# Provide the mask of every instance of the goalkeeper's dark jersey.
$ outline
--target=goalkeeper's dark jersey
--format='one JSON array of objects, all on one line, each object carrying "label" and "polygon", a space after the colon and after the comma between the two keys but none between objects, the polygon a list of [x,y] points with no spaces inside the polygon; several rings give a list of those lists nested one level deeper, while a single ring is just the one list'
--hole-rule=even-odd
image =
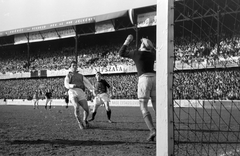
[{"label": "goalkeeper's dark jersey", "polygon": [[138,76],[140,76],[145,73],[157,73],[154,70],[154,62],[156,59],[156,52],[138,51],[139,50],[131,51],[127,51],[127,47],[128,46],[124,45],[120,48],[119,53],[119,55],[122,57],[130,58],[131,59],[135,62],[138,74]]},{"label": "goalkeeper's dark jersey", "polygon": [[110,86],[105,80],[101,79],[101,80],[96,82],[94,85],[96,94],[108,93],[107,92],[107,88],[110,88]]}]

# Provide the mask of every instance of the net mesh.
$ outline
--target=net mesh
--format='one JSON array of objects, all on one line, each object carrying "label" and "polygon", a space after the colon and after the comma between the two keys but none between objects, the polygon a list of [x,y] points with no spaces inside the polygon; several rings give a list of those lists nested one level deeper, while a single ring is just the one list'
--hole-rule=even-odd
[{"label": "net mesh", "polygon": [[179,0],[174,2],[174,54],[173,91],[174,106],[173,110],[174,140],[174,155],[197,155],[202,156],[209,155],[211,156],[240,155],[240,68],[240,0]]}]

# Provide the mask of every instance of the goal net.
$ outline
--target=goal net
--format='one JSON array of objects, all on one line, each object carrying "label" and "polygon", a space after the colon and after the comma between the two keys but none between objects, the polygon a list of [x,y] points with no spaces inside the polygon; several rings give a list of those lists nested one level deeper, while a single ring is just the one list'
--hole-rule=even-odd
[{"label": "goal net", "polygon": [[173,140],[174,145],[173,150],[174,155],[181,155],[217,156],[240,155],[240,0],[174,0],[174,52],[173,75],[172,85],[173,113]]}]

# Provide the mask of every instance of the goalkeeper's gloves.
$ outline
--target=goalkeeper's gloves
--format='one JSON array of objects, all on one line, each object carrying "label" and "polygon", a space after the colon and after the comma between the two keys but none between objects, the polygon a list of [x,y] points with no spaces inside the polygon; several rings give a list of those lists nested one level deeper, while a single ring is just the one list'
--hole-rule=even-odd
[{"label": "goalkeeper's gloves", "polygon": [[128,46],[133,39],[133,37],[130,33],[130,36],[129,34],[124,43],[124,45]]}]

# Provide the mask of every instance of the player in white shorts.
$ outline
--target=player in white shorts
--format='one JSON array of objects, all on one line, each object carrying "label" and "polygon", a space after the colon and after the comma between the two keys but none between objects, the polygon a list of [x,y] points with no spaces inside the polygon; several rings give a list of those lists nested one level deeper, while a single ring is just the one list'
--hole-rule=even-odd
[{"label": "player in white shorts", "polygon": [[38,110],[39,106],[39,94],[38,90],[35,90],[35,91],[33,95],[33,103],[34,107],[33,105],[34,109],[37,108]]},{"label": "player in white shorts", "polygon": [[110,97],[108,93],[108,89],[110,93],[111,92],[110,88],[111,88],[109,84],[108,84],[106,80],[102,79],[101,78],[101,73],[99,72],[97,72],[95,76],[97,80],[97,81],[94,85],[94,91],[93,93],[95,97],[93,101],[94,106],[93,109],[92,114],[92,118],[88,121],[93,121],[95,118],[97,111],[98,107],[103,104],[104,104],[106,111],[109,124],[110,123],[112,123],[111,118],[111,110],[109,105],[110,101]]},{"label": "player in white shorts", "polygon": [[[65,78],[64,82],[64,86],[68,89],[69,101],[70,102],[73,104],[74,108],[74,114],[76,118],[80,129],[84,129],[88,127],[88,123],[87,119],[89,114],[89,109],[85,93],[85,87],[86,87],[91,91],[93,91],[94,88],[93,87],[86,77],[85,77],[77,71],[77,63],[76,61],[72,61],[70,65],[69,71]],[[82,107],[84,111],[83,114],[83,122],[80,118],[80,106]]]},{"label": "player in white shorts", "polygon": [[138,96],[140,107],[141,113],[142,111],[143,118],[147,126],[150,131],[150,133],[147,139],[149,141],[154,141],[154,140],[156,136],[156,129],[153,123],[152,116],[148,109],[148,102],[151,98],[152,105],[155,112],[156,108],[156,72],[154,69],[154,63],[156,59],[156,51],[154,47],[152,42],[148,39],[146,38],[142,38],[140,48],[137,50],[131,51],[133,50],[128,49],[129,45],[133,39],[133,35],[129,35],[122,46],[119,51],[119,55],[122,57],[129,58],[133,60],[136,66],[138,75]]}]

